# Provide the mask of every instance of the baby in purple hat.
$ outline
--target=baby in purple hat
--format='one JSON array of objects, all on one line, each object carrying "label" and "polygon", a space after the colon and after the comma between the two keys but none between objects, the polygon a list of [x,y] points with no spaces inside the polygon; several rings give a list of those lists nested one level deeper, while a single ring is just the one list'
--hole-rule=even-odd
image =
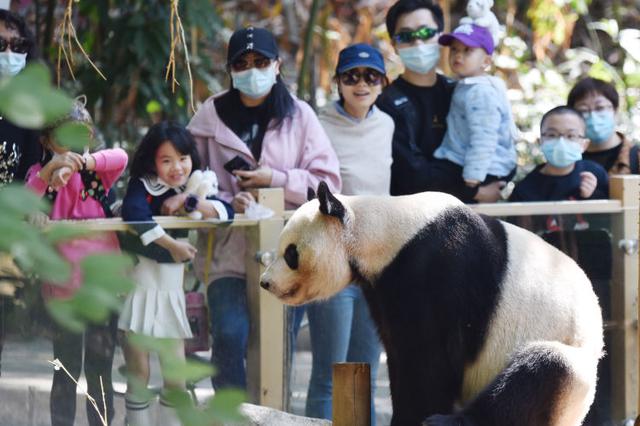
[{"label": "baby in purple hat", "polygon": [[441,45],[450,46],[449,59],[450,67],[459,79],[453,94],[450,110],[447,117],[447,131],[441,145],[434,153],[435,157],[452,163],[459,167],[465,185],[472,188],[498,181],[508,181],[514,176],[516,165],[516,153],[514,143],[517,133],[506,92],[506,87],[500,78],[488,75],[486,71],[491,64],[494,45],[492,35],[487,28],[473,24],[463,24],[450,33],[442,35],[438,40]]}]

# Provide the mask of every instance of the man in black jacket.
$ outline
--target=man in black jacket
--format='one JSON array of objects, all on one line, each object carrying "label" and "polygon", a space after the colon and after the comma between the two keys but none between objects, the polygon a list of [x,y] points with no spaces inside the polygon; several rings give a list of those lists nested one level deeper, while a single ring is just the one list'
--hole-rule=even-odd
[{"label": "man in black jacket", "polygon": [[[448,113],[455,82],[435,71],[440,58],[440,46],[437,41],[444,27],[443,12],[439,5],[431,0],[400,0],[389,9],[386,19],[386,25],[393,44],[405,67],[403,74],[383,90],[377,102],[377,106],[392,117],[395,123],[393,142],[393,159],[390,190],[392,195],[403,195],[446,187],[452,178],[452,171],[446,162],[434,159],[433,152],[441,143],[446,131],[446,118]],[[499,192],[504,183],[497,182],[478,188],[469,188],[475,192],[468,197],[481,202],[493,202],[499,198]]]}]

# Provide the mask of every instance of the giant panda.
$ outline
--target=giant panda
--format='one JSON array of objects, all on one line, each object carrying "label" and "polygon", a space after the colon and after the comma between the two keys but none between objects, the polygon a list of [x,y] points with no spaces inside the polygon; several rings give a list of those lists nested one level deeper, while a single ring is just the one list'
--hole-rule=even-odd
[{"label": "giant panda", "polygon": [[584,272],[567,256],[532,233],[508,223],[479,214],[450,195],[434,192],[394,197],[332,195],[324,183],[319,184],[317,199],[304,204],[293,214],[281,233],[277,256],[261,277],[260,285],[287,304],[296,305],[329,298],[349,284],[356,281],[363,289],[387,353],[393,412],[391,426],[431,425],[508,426],[580,425],[594,399],[597,366],[603,347],[602,317],[598,301]]}]

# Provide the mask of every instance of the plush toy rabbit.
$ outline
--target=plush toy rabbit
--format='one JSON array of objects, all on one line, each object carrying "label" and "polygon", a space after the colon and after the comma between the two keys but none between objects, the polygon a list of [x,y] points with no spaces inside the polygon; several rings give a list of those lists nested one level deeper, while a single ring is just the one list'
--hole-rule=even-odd
[{"label": "plush toy rabbit", "polygon": [[[195,170],[191,175],[187,183],[185,190],[186,193],[190,194],[194,194],[198,196],[198,198],[206,198],[209,196],[217,195],[218,191],[218,183],[216,174],[210,170],[200,171],[202,170]],[[196,210],[186,214],[193,219],[202,219],[202,214]]]},{"label": "plush toy rabbit", "polygon": [[495,14],[490,10],[494,3],[494,0],[469,0],[466,9],[468,16],[464,17],[460,20],[460,24],[475,24],[487,28],[492,35],[495,47],[499,43],[500,26]]}]

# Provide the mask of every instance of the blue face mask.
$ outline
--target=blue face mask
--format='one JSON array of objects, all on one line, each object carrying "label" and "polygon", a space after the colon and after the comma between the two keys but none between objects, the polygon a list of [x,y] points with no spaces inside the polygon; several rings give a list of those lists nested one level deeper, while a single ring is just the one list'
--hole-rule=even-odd
[{"label": "blue face mask", "polygon": [[615,120],[613,111],[608,111],[607,110],[598,112],[594,111],[590,113],[585,117],[586,127],[586,137],[595,144],[600,144],[606,142],[613,134],[615,130]]},{"label": "blue face mask", "polygon": [[432,43],[428,44],[422,44],[405,48],[398,49],[398,53],[405,67],[414,72],[421,74],[425,74],[434,68],[437,64],[440,58],[440,46],[437,44]]},{"label": "blue face mask", "polygon": [[572,142],[562,137],[558,138],[546,140],[541,144],[541,149],[548,163],[552,166],[560,168],[566,167],[582,159],[582,148],[578,143]]},{"label": "blue face mask", "polygon": [[260,98],[268,94],[273,86],[276,82],[276,78],[275,63],[264,69],[250,68],[250,69],[238,72],[232,72],[231,74],[234,87],[247,96],[255,99]]},{"label": "blue face mask", "polygon": [[17,75],[26,65],[26,61],[27,53],[17,53],[7,50],[3,51],[5,52],[0,52],[0,77],[8,77]]}]

